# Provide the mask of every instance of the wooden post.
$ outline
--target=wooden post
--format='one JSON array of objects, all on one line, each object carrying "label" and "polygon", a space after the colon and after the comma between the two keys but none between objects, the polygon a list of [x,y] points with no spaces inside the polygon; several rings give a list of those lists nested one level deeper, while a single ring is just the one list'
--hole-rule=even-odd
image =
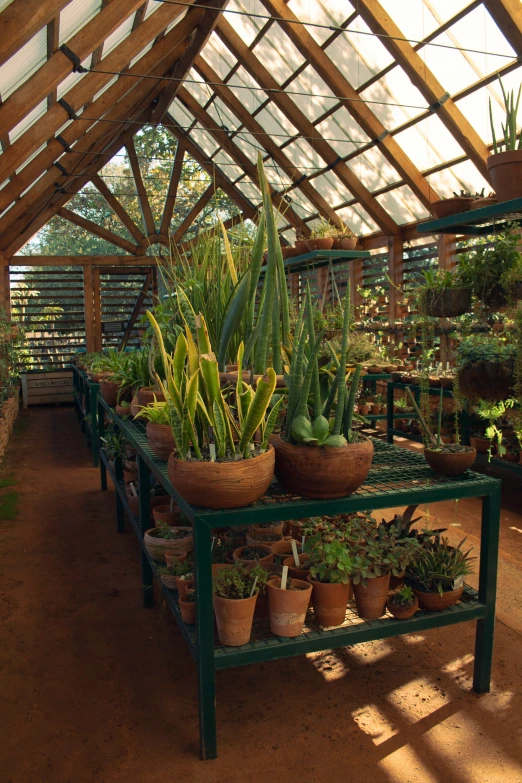
[{"label": "wooden post", "polygon": [[84,264],[83,269],[84,301],[85,335],[87,353],[95,352],[95,330],[94,323],[93,288],[93,269],[91,264]]},{"label": "wooden post", "polygon": [[325,266],[317,269],[317,279],[318,299],[320,302],[321,309],[323,309],[325,304],[331,300],[331,285],[329,267]]},{"label": "wooden post", "polygon": [[94,323],[94,348],[96,352],[102,351],[102,338],[101,315],[101,295],[100,268],[93,268],[93,301]]},{"label": "wooden post", "polygon": [[389,263],[389,276],[392,283],[389,290],[389,317],[390,323],[394,322],[398,315],[397,306],[400,296],[398,289],[402,289],[404,273],[403,264],[403,241],[402,236],[397,235],[388,237]]},{"label": "wooden post", "polygon": [[457,265],[456,246],[456,235],[452,234],[441,234],[438,239],[437,243],[438,249],[439,268],[445,270],[451,270]]},{"label": "wooden post", "polygon": [[7,316],[10,317],[11,313],[10,290],[10,280],[9,259],[6,259],[0,254],[1,265],[0,270],[0,306],[4,308]]}]

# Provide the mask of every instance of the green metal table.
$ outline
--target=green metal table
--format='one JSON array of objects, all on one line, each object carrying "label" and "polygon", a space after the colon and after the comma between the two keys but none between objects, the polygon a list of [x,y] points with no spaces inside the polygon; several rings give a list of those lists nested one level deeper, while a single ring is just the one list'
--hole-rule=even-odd
[{"label": "green metal table", "polygon": [[417,225],[417,232],[423,234],[438,234],[449,233],[470,236],[484,236],[491,235],[503,230],[511,223],[521,224],[522,218],[522,197],[462,213],[457,214],[444,218],[427,221]]},{"label": "green metal table", "polygon": [[99,384],[92,381],[84,371],[73,366],[73,386],[74,404],[79,420],[80,418],[82,431],[86,433],[88,443],[91,448],[93,457],[93,466],[97,468],[99,457],[98,415],[97,401],[99,389]]},{"label": "green metal table", "polygon": [[[206,760],[217,756],[215,699],[215,671],[231,667],[347,646],[469,621],[477,621],[473,686],[475,692],[489,692],[493,645],[500,508],[500,481],[468,471],[457,479],[435,475],[421,456],[376,440],[373,465],[366,483],[349,497],[323,501],[309,500],[287,496],[274,481],[265,497],[250,507],[223,511],[192,507],[179,495],[169,481],[166,463],[154,455],[149,446],[142,426],[118,417],[99,395],[99,435],[103,437],[106,419],[112,422],[136,450],[138,456],[139,496],[140,518],[135,518],[128,507],[120,463],[112,470],[104,451],[100,450],[101,487],[106,490],[108,473],[116,486],[117,532],[123,532],[125,511],[140,541],[150,524],[150,473],[174,499],[185,516],[192,522],[194,534],[196,592],[198,609],[196,626],[186,626],[182,621],[175,592],[161,587],[197,665],[201,757]],[[380,509],[457,499],[466,497],[482,497],[482,537],[478,593],[467,585],[461,603],[440,612],[419,612],[410,620],[398,621],[388,616],[374,621],[361,620],[350,602],[344,626],[326,630],[315,624],[312,612],[308,613],[303,632],[297,638],[285,639],[270,634],[268,620],[254,620],[251,642],[238,648],[224,647],[214,636],[211,559],[212,531],[218,528],[339,513]],[[141,563],[144,607],[153,604],[152,584],[157,567],[148,555],[142,543]]]},{"label": "green metal table", "polygon": [[[408,384],[389,381],[387,388],[387,442],[392,445],[394,436],[400,437],[417,442],[423,442],[423,437],[419,436],[399,430],[394,427],[394,419],[399,418],[405,419],[406,418],[416,419],[417,415],[414,413],[407,414],[393,413],[394,401],[394,391],[397,389],[403,391],[409,388],[412,392],[417,403],[420,404],[420,398],[421,390],[419,384]],[[465,408],[460,415],[462,438],[462,443],[469,445],[469,413]],[[440,396],[440,387],[429,387],[428,391],[431,396]],[[443,389],[443,396],[447,398],[453,398],[453,391],[450,389]]]}]

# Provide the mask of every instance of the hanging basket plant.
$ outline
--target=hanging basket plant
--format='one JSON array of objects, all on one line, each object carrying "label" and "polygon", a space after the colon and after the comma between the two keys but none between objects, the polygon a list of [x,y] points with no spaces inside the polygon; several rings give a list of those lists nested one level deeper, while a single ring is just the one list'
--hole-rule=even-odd
[{"label": "hanging basket plant", "polygon": [[419,290],[419,297],[420,311],[424,314],[431,317],[450,318],[459,316],[469,311],[471,304],[471,288],[462,286],[456,273],[449,270],[425,270],[423,273],[424,283]]},{"label": "hanging basket plant", "polygon": [[457,349],[457,371],[460,394],[473,403],[479,399],[494,401],[507,400],[512,395],[514,380],[514,367],[516,355],[516,346],[501,337],[489,335],[477,335],[463,340]]}]

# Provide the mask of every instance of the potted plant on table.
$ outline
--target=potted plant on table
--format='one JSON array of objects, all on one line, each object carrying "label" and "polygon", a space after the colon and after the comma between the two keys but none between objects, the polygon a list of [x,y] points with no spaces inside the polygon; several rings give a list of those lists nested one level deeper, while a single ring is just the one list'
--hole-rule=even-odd
[{"label": "potted plant on table", "polygon": [[157,562],[161,563],[165,563],[165,552],[172,551],[180,554],[192,551],[193,545],[192,527],[171,527],[162,523],[158,527],[152,528],[146,531],[144,535],[144,541],[145,547],[150,556]]},{"label": "potted plant on table", "polygon": [[294,637],[301,634],[312,592],[312,586],[309,582],[289,577],[284,585],[281,577],[272,577],[267,583],[269,614],[271,631],[276,635],[284,637]]},{"label": "potted plant on table", "polygon": [[320,626],[333,626],[340,625],[345,621],[346,607],[349,599],[351,586],[350,577],[354,569],[354,563],[345,534],[339,531],[321,531],[306,541],[306,550],[311,561],[310,572],[307,579],[312,585],[312,602],[315,619]]},{"label": "potted plant on table", "polygon": [[499,201],[506,201],[522,197],[522,132],[517,127],[517,119],[522,89],[522,84],[519,88],[516,100],[514,90],[507,92],[499,75],[499,80],[504,99],[506,116],[502,129],[503,141],[497,142],[497,137],[493,116],[491,98],[489,102],[491,127],[494,153],[487,158],[488,170],[492,184]]},{"label": "potted plant on table", "polygon": [[334,240],[331,234],[333,226],[327,221],[323,219],[313,228],[310,238],[306,240],[306,245],[309,252],[320,250],[328,250],[332,248],[334,243]]},{"label": "potted plant on table", "polygon": [[462,285],[457,274],[451,270],[430,270],[422,271],[424,282],[418,290],[417,295],[421,312],[429,316],[444,318],[459,316],[469,311],[471,304],[471,288]]},{"label": "potted plant on table", "polygon": [[214,607],[219,639],[222,644],[228,646],[240,646],[249,642],[251,634],[254,612],[259,591],[264,590],[268,579],[268,572],[258,564],[248,571],[240,564],[232,568],[219,571],[214,578]]},{"label": "potted plant on table", "polygon": [[233,552],[233,558],[235,563],[241,563],[246,566],[253,562],[266,563],[273,563],[274,556],[270,546],[262,545],[248,546],[248,545],[239,548]]},{"label": "potted plant on table", "polygon": [[408,619],[414,615],[419,609],[418,599],[412,589],[408,585],[404,585],[403,587],[394,593],[388,598],[386,606],[390,613],[397,619]]},{"label": "potted plant on table", "polygon": [[170,454],[175,450],[175,443],[170,424],[170,417],[167,402],[155,401],[141,408],[136,417],[146,420],[146,433],[148,442],[153,452],[161,459],[168,461]]},{"label": "potted plant on table", "polygon": [[196,597],[194,589],[187,589],[184,596],[180,596],[179,601],[179,605],[183,621],[186,624],[194,625],[196,622]]},{"label": "potted plant on table", "polygon": [[163,584],[168,588],[173,590],[178,588],[177,582],[178,578],[187,576],[192,573],[193,564],[186,560],[172,560],[170,564],[158,568],[158,573]]},{"label": "potted plant on table", "polygon": [[448,538],[440,537],[420,552],[418,556],[406,570],[406,582],[413,590],[417,598],[421,609],[437,611],[447,608],[455,603],[461,598],[464,588],[464,577],[472,573],[471,563],[475,558],[470,557],[471,549],[464,551],[462,547],[466,539],[462,540],[456,547],[450,546]]},{"label": "potted plant on table", "polygon": [[460,193],[453,192],[453,196],[449,198],[443,198],[431,203],[431,209],[433,216],[438,219],[442,219],[453,215],[469,211],[472,207],[474,197],[469,191],[461,190]]}]

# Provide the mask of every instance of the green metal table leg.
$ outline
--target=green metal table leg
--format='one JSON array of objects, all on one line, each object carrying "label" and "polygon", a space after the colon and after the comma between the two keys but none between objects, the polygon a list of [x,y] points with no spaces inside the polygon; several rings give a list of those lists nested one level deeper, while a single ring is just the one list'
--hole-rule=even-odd
[{"label": "green metal table leg", "polygon": [[217,758],[215,694],[214,635],[211,557],[211,532],[209,527],[201,521],[196,519],[193,524],[195,549],[197,614],[197,646],[198,690],[200,741],[200,755],[203,760]]},{"label": "green metal table leg", "polygon": [[392,382],[388,382],[387,387],[387,442],[393,445],[393,433],[392,431],[394,427],[394,386]]},{"label": "green metal table leg", "polygon": [[501,502],[501,485],[499,484],[491,494],[483,498],[482,513],[481,544],[479,582],[479,600],[485,604],[485,617],[477,621],[473,689],[478,693],[489,692],[490,687],[494,634],[498,552],[499,542],[500,512]]},{"label": "green metal table leg", "polygon": [[[116,492],[116,505],[117,527],[117,533],[125,533],[125,514],[124,507],[118,492]],[[123,465],[121,457],[117,456],[114,463],[115,477],[117,482],[123,481]]]},{"label": "green metal table leg", "polygon": [[91,427],[93,463],[94,468],[98,466],[99,454],[98,422],[98,408],[97,399],[99,387],[99,384],[91,384],[89,392],[90,392]]},{"label": "green metal table leg", "polygon": [[[98,430],[99,450],[102,446],[102,439],[105,434],[105,413],[102,407],[98,404],[97,412],[98,424]],[[102,491],[107,490],[107,473],[106,466],[103,460],[99,458],[100,476],[100,487]]]},{"label": "green metal table leg", "polygon": [[[139,490],[140,528],[142,537],[150,525],[150,470],[145,461],[139,454],[138,457],[138,476]],[[142,579],[143,601],[144,608],[150,607],[154,604],[153,589],[153,572],[142,545],[141,553],[142,565]]]}]

